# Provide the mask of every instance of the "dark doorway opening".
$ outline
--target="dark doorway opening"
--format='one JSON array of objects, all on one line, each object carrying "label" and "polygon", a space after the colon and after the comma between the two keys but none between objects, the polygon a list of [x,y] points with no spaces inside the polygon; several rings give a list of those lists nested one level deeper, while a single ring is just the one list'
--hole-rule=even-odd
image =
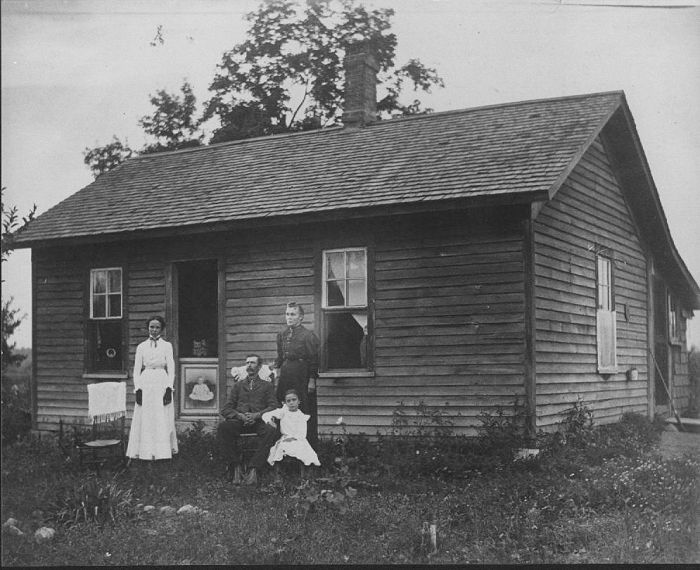
[{"label": "dark doorway opening", "polygon": [[662,281],[657,278],[654,281],[653,293],[654,327],[654,359],[656,363],[654,369],[655,405],[662,405],[668,404],[669,398],[663,383],[665,380],[666,384],[670,390],[670,378],[668,378],[669,350],[668,327],[667,296],[666,289]]},{"label": "dark doorway opening", "polygon": [[203,357],[218,357],[218,272],[216,259],[199,261],[185,262],[178,264],[178,328],[179,354],[180,358]]}]

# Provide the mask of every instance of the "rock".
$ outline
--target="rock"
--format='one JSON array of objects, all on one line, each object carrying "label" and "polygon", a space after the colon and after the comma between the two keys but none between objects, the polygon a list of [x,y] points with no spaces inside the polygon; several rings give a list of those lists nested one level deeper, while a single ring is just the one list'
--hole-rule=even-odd
[{"label": "rock", "polygon": [[165,506],[160,508],[160,514],[161,514],[165,516],[173,516],[177,514],[177,512],[175,508],[171,506]]},{"label": "rock", "polygon": [[177,512],[178,515],[185,514],[200,514],[203,512],[200,508],[187,504],[178,509]]},{"label": "rock", "polygon": [[17,527],[13,525],[3,525],[3,530],[9,534],[17,536],[23,536],[24,532],[22,531]]},{"label": "rock", "polygon": [[143,507],[143,511],[146,512],[150,512],[155,510],[155,506],[151,505],[147,505]]},{"label": "rock", "polygon": [[40,542],[42,541],[46,541],[50,540],[54,538],[56,532],[53,528],[47,527],[41,527],[35,531],[34,535],[36,540]]},{"label": "rock", "polygon": [[3,524],[3,528],[9,527],[12,526],[17,526],[18,522],[16,519],[12,518],[8,518],[8,520]]}]

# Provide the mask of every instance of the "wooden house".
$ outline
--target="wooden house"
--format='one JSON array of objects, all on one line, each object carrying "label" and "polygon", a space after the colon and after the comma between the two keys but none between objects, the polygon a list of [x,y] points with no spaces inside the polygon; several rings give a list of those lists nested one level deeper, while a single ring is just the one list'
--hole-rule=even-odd
[{"label": "wooden house", "polygon": [[[551,429],[579,397],[593,410],[596,422],[616,421],[626,411],[650,414],[668,401],[663,378],[678,409],[688,406],[689,392],[686,322],[700,306],[700,290],[675,248],[624,93],[611,92],[499,105],[376,122],[374,65],[370,55],[357,54],[347,58],[348,98],[343,127],[239,141],[132,158],[41,215],[18,238],[18,246],[33,249],[33,421],[37,430],[56,430],[59,422],[83,421],[87,408],[87,383],[105,379],[130,379],[135,347],[146,336],[145,321],[152,313],[165,315],[177,362],[177,417],[181,426],[200,418],[214,424],[232,381],[229,371],[252,352],[271,362],[287,300],[305,305],[306,323],[322,340],[318,404],[320,434],[333,432],[341,415],[350,432],[373,434],[391,429],[393,414],[399,404],[440,408],[460,433],[474,433],[481,412],[510,407],[516,398],[526,407],[529,429]],[[200,376],[215,396],[209,401],[187,399]]]}]

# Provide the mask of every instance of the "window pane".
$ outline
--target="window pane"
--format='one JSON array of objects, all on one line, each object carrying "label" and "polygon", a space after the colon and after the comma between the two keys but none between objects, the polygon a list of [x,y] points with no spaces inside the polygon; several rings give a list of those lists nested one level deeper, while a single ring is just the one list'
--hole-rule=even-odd
[{"label": "window pane", "polygon": [[92,318],[101,318],[106,317],[106,297],[103,295],[93,295]]},{"label": "window pane", "polygon": [[327,253],[327,279],[343,279],[345,276],[345,256],[344,252],[335,252],[333,253]]},{"label": "window pane", "polygon": [[329,369],[360,368],[366,365],[366,347],[365,332],[358,319],[350,313],[326,313],[325,318],[327,361]]},{"label": "window pane", "polygon": [[93,365],[94,370],[122,370],[122,344],[121,321],[98,321],[91,323],[91,330],[90,347]]},{"label": "window pane", "polygon": [[121,270],[110,270],[109,273],[109,289],[110,293],[121,293]]},{"label": "window pane", "polygon": [[102,270],[99,271],[95,271],[92,273],[93,277],[93,293],[106,293],[106,272]]},{"label": "window pane", "polygon": [[348,280],[348,306],[367,306],[366,282],[364,280]]},{"label": "window pane", "polygon": [[113,317],[121,317],[121,294],[117,294],[115,295],[109,295],[109,314],[106,316]]},{"label": "window pane", "polygon": [[349,251],[347,257],[348,269],[347,278],[360,278],[364,279],[366,276],[366,270],[365,251]]},{"label": "window pane", "polygon": [[329,281],[327,284],[327,306],[330,307],[345,306],[345,295],[343,289],[344,285],[344,281]]}]

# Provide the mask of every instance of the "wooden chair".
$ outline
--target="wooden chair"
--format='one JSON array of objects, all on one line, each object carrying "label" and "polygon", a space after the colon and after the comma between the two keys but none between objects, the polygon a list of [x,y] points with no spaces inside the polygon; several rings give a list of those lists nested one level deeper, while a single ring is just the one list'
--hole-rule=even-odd
[{"label": "wooden chair", "polygon": [[88,385],[89,403],[89,416],[92,422],[86,437],[81,437],[74,442],[79,465],[92,467],[99,471],[101,467],[109,466],[122,467],[126,466],[126,431],[125,427],[126,405],[126,382],[105,382]]},{"label": "wooden chair", "polygon": [[241,468],[244,474],[248,471],[250,459],[251,459],[257,449],[258,440],[256,433],[242,433],[240,437]]}]

